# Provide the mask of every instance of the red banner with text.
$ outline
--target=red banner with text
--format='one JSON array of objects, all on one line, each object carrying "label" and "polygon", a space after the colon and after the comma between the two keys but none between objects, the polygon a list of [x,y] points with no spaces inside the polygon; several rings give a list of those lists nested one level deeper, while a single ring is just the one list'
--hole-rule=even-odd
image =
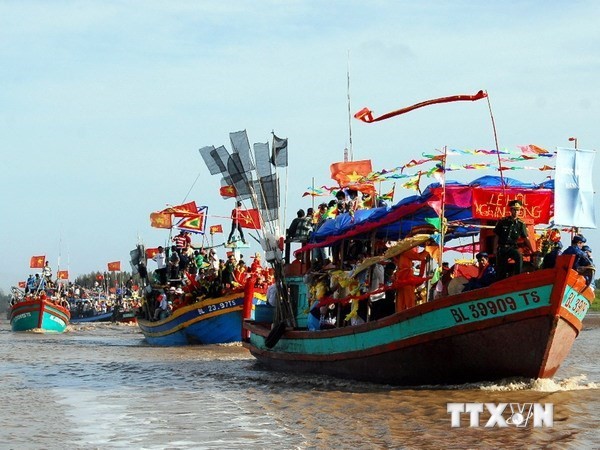
[{"label": "red banner with text", "polygon": [[514,200],[518,200],[522,203],[523,207],[519,215],[519,217],[527,223],[542,224],[548,224],[553,214],[553,191],[545,189],[534,190],[512,189],[501,190],[503,189],[473,188],[473,204],[472,209],[474,218],[490,220],[498,220],[509,215],[511,211],[507,204]]}]

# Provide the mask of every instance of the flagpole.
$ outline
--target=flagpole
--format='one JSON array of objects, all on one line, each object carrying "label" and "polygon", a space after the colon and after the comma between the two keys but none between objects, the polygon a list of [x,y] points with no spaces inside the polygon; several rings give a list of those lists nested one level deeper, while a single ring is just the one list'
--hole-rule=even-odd
[{"label": "flagpole", "polygon": [[440,250],[439,265],[441,266],[443,262],[444,251],[445,229],[445,208],[446,186],[445,178],[446,166],[447,150],[447,146],[444,146],[444,150],[442,180],[443,184],[442,189],[442,203],[441,207],[440,228]]},{"label": "flagpole", "polygon": [[[315,189],[315,178],[313,177],[311,177],[312,192],[314,195]],[[312,201],[313,214],[314,214],[315,200],[315,196],[313,195],[311,195]]]},{"label": "flagpole", "polygon": [[351,125],[352,121],[351,105],[350,98],[350,66],[349,68],[350,60],[350,52],[348,49],[347,58],[347,95],[348,117],[349,139],[349,145],[350,161],[354,160],[353,156],[352,133],[352,129]]},{"label": "flagpole", "polygon": [[280,230],[284,235],[285,233],[285,227],[287,223],[287,210],[288,188],[289,176],[288,178],[289,163],[287,166],[286,164],[286,175],[284,198],[284,207],[283,222],[283,226],[284,227],[280,226]]},{"label": "flagpole", "polygon": [[500,175],[501,183],[504,192],[506,187],[505,182],[503,177],[503,173],[501,161],[500,156],[500,152],[495,121],[493,114],[490,100],[489,95],[486,90],[486,96],[492,125],[498,160],[498,166]]}]

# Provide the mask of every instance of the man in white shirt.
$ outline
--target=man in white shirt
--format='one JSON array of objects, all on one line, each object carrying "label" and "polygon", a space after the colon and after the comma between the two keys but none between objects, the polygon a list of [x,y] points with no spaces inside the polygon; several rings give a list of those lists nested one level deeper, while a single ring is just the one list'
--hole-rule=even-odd
[{"label": "man in white shirt", "polygon": [[162,246],[158,246],[158,253],[153,256],[152,260],[157,263],[157,267],[156,272],[159,278],[159,282],[163,285],[167,283],[167,268],[166,255]]}]

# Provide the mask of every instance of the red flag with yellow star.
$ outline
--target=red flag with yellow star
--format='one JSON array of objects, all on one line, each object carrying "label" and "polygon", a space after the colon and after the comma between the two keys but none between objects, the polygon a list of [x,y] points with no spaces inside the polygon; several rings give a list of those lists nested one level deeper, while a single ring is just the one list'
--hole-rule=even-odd
[{"label": "red flag with yellow star", "polygon": [[69,276],[68,271],[64,270],[66,271],[58,271],[57,274],[57,279],[68,280]]},{"label": "red flag with yellow star", "polygon": [[221,224],[217,224],[219,225],[214,225],[209,227],[210,234],[221,233],[223,233],[223,229]]},{"label": "red flag with yellow star", "polygon": [[41,256],[35,256],[31,257],[30,264],[30,268],[44,268],[45,262],[45,255]]},{"label": "red flag with yellow star", "polygon": [[255,229],[260,229],[261,227],[260,219],[258,209],[251,209],[247,210],[239,210],[237,214],[238,214],[238,219],[239,223],[242,228]]},{"label": "red flag with yellow star", "polygon": [[230,185],[228,185],[220,187],[220,194],[223,198],[227,198],[236,197],[237,193],[235,187]]},{"label": "red flag with yellow star", "polygon": [[349,185],[360,183],[360,180],[372,172],[372,167],[371,160],[362,160],[358,161],[340,162],[331,164],[330,169],[332,179],[338,182],[341,187],[345,187]]},{"label": "red flag with yellow star", "polygon": [[145,255],[147,259],[151,259],[159,252],[158,248],[146,248],[145,251]]},{"label": "red flag with yellow star", "polygon": [[111,262],[107,264],[108,268],[108,271],[119,271],[121,270],[120,265],[120,261],[115,261],[117,262]]}]

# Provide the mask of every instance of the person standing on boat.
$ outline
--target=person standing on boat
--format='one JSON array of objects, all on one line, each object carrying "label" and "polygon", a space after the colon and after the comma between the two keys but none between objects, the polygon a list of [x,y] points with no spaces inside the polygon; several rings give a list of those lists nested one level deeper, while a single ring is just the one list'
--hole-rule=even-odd
[{"label": "person standing on boat", "polygon": [[35,280],[33,274],[30,274],[26,282],[25,294],[26,293],[30,293],[35,291]]},{"label": "person standing on boat", "polygon": [[159,278],[160,285],[165,285],[167,282],[167,270],[166,255],[162,246],[158,246],[158,252],[151,259],[156,262],[157,266],[156,272]]},{"label": "person standing on boat", "polygon": [[305,216],[305,212],[302,208],[297,211],[297,217],[293,219],[287,231],[287,240],[297,240],[297,235],[300,224],[304,221]]},{"label": "person standing on boat", "polygon": [[[419,252],[416,248],[412,248],[392,258],[396,268],[394,279],[394,283],[397,287],[396,304],[396,313],[415,306],[416,302],[415,288],[424,281],[424,274],[426,266],[426,262],[430,255],[426,250]],[[413,261],[420,261],[419,277],[414,276]]]},{"label": "person standing on boat", "polygon": [[180,258],[177,248],[174,244],[171,248],[169,259],[169,275],[170,279],[175,280],[179,279],[179,270]]},{"label": "person standing on boat", "polygon": [[246,244],[245,238],[243,232],[241,225],[240,218],[241,213],[242,209],[242,202],[237,200],[236,206],[232,211],[231,216],[232,222],[232,226],[230,234],[229,234],[227,242],[230,244],[233,242],[233,237],[236,229],[236,227],[240,235],[240,238],[243,244]]},{"label": "person standing on boat", "polygon": [[528,249],[533,253],[533,249],[528,238],[528,233],[526,225],[518,216],[522,208],[522,203],[518,200],[512,200],[508,205],[510,208],[510,215],[498,221],[494,230],[496,237],[496,261],[497,277],[499,281],[505,278],[509,275],[509,259],[514,260],[513,270],[513,274],[521,274],[523,265],[523,257],[518,248],[518,240],[523,238]]},{"label": "person standing on boat", "polygon": [[43,269],[42,274],[45,279],[46,283],[47,286],[51,286],[52,280],[51,281],[52,275],[52,270],[50,266],[48,261],[46,261]]}]

